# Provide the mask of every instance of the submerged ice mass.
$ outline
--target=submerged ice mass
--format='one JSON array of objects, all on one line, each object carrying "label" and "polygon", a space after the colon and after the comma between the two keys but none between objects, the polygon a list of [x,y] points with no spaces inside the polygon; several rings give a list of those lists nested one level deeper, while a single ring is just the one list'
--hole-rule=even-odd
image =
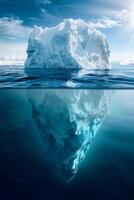
[{"label": "submerged ice mass", "polygon": [[105,116],[106,116],[109,103],[112,93],[110,90],[46,90],[28,90],[28,97],[32,107],[33,118],[37,126],[44,143],[46,153],[47,154],[43,156],[46,157],[51,161],[53,166],[57,170],[60,177],[66,181],[70,181],[74,176],[77,172],[79,164],[85,157],[93,140],[101,125]]},{"label": "submerged ice mass", "polygon": [[28,45],[27,54],[27,58],[25,63],[26,71],[30,68],[77,68],[100,69],[109,69],[109,53],[110,55],[109,46],[106,37],[99,31],[91,27],[91,25],[82,20],[65,19],[64,21],[55,27],[47,28],[35,27],[33,31],[30,36]]}]

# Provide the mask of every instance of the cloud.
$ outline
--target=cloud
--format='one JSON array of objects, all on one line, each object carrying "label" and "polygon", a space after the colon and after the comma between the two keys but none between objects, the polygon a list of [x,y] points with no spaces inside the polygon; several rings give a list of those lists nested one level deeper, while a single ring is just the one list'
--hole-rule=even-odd
[{"label": "cloud", "polygon": [[12,40],[17,39],[24,39],[28,38],[29,35],[31,31],[31,28],[24,25],[23,26],[23,21],[19,19],[4,17],[2,18],[0,18],[0,39],[8,39]]},{"label": "cloud", "polygon": [[9,41],[2,41],[0,42],[1,46],[0,51],[0,65],[4,65],[20,63],[24,63],[24,61],[26,58],[26,52],[27,46],[27,42],[11,41],[11,40]]},{"label": "cloud", "polygon": [[123,53],[113,52],[115,53],[111,53],[110,59],[111,63],[123,65],[133,64],[132,63],[134,64],[134,54],[131,52],[127,53]]},{"label": "cloud", "polygon": [[6,56],[0,56],[0,66],[3,65],[23,65],[25,61],[25,57],[21,55],[17,54],[12,54],[14,55]]},{"label": "cloud", "polygon": [[104,29],[108,29],[117,27],[121,26],[120,27],[126,23],[128,19],[128,14],[130,13],[126,10],[122,10],[120,11],[113,11],[108,14],[110,15],[107,15],[107,17],[100,18],[95,20],[90,21],[89,23],[91,26],[91,27],[95,28]]},{"label": "cloud", "polygon": [[8,59],[10,60],[6,59],[8,60],[0,60],[0,66],[6,66],[13,65],[17,65],[21,66],[25,64],[23,63],[26,61],[22,60],[12,60]]},{"label": "cloud", "polygon": [[45,4],[52,4],[52,1],[48,0],[43,0],[42,3]]},{"label": "cloud", "polygon": [[118,11],[113,11],[110,13],[111,17],[119,22],[121,23],[119,24],[124,24],[122,23],[126,22],[127,18],[128,20],[129,11],[125,9]]},{"label": "cloud", "polygon": [[106,18],[98,19],[90,22],[88,23],[92,26],[91,27],[95,28],[104,29],[108,29],[113,28],[117,26],[119,26],[119,22],[115,20],[108,18],[104,17]]},{"label": "cloud", "polygon": [[41,9],[41,15],[46,18],[55,18],[52,14],[48,12],[49,11],[45,9]]}]

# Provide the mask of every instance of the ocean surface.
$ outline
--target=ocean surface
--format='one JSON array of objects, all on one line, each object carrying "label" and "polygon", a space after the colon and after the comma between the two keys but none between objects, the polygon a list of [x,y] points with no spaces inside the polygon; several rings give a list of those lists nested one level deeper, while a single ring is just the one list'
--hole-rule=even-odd
[{"label": "ocean surface", "polygon": [[24,72],[24,66],[0,66],[0,88],[38,88],[87,88],[92,89],[90,88],[104,89],[108,88],[109,89],[130,89],[134,88],[134,66],[122,66],[114,65],[111,70],[107,71],[97,70],[90,71],[86,70],[66,69],[49,69],[43,70],[35,69],[27,70],[27,73]]},{"label": "ocean surface", "polygon": [[[69,200],[79,199],[104,200],[134,200],[134,90],[113,90],[110,99],[108,103],[107,112],[96,136],[95,137],[85,158],[79,165],[77,173],[70,182],[65,182],[57,175],[57,171],[52,163],[53,162],[47,162],[54,158],[45,153],[46,142],[40,134],[38,118],[40,114],[42,122],[44,122],[43,115],[43,108],[40,113],[32,106],[32,99],[29,98],[29,92],[34,94],[34,90],[26,89],[4,89],[0,91],[0,199],[3,200],[7,199],[28,200]],[[100,96],[96,94],[101,90],[93,90],[94,95],[99,96],[91,104],[97,104],[96,101],[100,102]],[[60,123],[63,123],[64,117],[63,118],[64,113],[61,112],[61,116]],[[54,140],[53,142],[52,137],[49,144],[52,149]],[[69,90],[60,90],[61,94],[65,93]],[[58,110],[53,117],[59,117]],[[43,89],[37,91],[46,93]],[[48,106],[44,101],[43,106]],[[47,128],[43,130],[45,135]],[[90,121],[91,116],[86,119]],[[107,90],[104,96],[108,95]],[[89,89],[86,93],[91,93]],[[48,116],[44,115],[44,119]],[[47,126],[51,126],[49,122]],[[53,106],[50,101],[50,106]],[[27,84],[25,81],[23,85]],[[39,96],[34,95],[38,98]]]}]

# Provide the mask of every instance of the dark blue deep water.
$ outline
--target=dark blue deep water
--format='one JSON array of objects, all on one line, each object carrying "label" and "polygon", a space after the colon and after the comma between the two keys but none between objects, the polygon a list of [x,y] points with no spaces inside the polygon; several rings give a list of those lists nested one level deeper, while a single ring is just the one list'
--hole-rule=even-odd
[{"label": "dark blue deep water", "polygon": [[24,72],[24,66],[0,66],[0,88],[33,88],[37,87],[42,88],[87,88],[96,88],[100,89],[101,88],[119,89],[123,88],[126,89],[130,89],[134,88],[134,66],[120,66],[116,65],[112,67],[112,70],[108,71],[104,71],[100,70],[94,71],[70,69],[49,69],[43,70],[35,69],[27,70],[27,73]]},{"label": "dark blue deep water", "polygon": [[[76,176],[69,182],[63,181],[57,174],[57,172],[51,162],[51,157],[45,154],[45,143],[40,135],[37,125],[33,119],[34,114],[39,115],[39,113],[33,112],[28,96],[29,90],[21,89],[13,89],[11,90],[5,89],[0,91],[0,199],[3,200],[9,199],[14,200],[31,200],[72,200],[76,199],[107,200],[129,200],[134,199],[134,90],[114,90],[108,108],[108,112],[84,160],[80,164]],[[19,86],[19,84],[12,80],[8,81],[14,86]],[[27,84],[27,81],[21,81],[20,86]],[[61,90],[61,95],[67,91],[68,90]],[[53,148],[53,141],[51,140],[51,148]],[[62,117],[60,122],[62,124]],[[94,92],[97,94],[97,90]]]}]

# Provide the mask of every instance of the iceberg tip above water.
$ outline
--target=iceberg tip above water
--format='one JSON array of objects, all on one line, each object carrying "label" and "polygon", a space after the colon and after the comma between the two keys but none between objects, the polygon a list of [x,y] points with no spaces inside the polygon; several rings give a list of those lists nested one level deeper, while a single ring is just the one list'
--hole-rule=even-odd
[{"label": "iceberg tip above water", "polygon": [[109,64],[109,58],[110,54],[109,47],[107,40],[104,34],[97,30],[91,27],[91,25],[80,19],[79,20],[69,19],[65,19],[64,21],[55,27],[47,28],[35,27],[33,31],[30,36],[28,44],[27,53],[27,58],[25,62],[25,68],[72,68],[77,68],[98,69],[109,69],[110,65]]}]

